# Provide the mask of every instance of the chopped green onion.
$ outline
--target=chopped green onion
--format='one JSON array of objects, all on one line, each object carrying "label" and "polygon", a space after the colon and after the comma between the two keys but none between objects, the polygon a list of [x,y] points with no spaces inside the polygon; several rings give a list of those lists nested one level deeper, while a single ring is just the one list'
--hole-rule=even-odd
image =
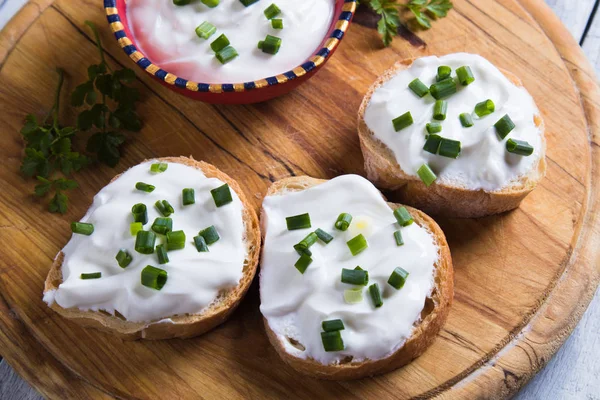
[{"label": "chopped green onion", "polygon": [[510,138],[506,143],[506,148],[508,152],[524,156],[529,156],[533,153],[534,149],[528,142]]},{"label": "chopped green onion", "polygon": [[143,224],[140,222],[134,222],[130,224],[130,232],[131,236],[136,236],[139,231],[143,230]]},{"label": "chopped green onion", "polygon": [[413,119],[411,114],[410,111],[409,111],[392,120],[392,123],[395,131],[397,132],[413,124]]},{"label": "chopped green onion", "polygon": [[318,236],[315,232],[310,232],[304,239],[298,243],[298,247],[302,250],[305,250],[312,246],[317,240]]},{"label": "chopped green onion", "polygon": [[321,336],[324,349],[327,352],[341,351],[344,350],[344,344],[341,335],[340,331],[334,331],[330,332],[321,332]]},{"label": "chopped green onion", "polygon": [[393,211],[394,216],[399,224],[401,226],[405,227],[411,225],[414,221],[411,215],[405,207],[400,207]]},{"label": "chopped green onion", "polygon": [[93,273],[81,273],[80,278],[80,279],[85,280],[92,279],[96,279],[101,278],[102,275],[101,272],[97,272]]},{"label": "chopped green onion", "polygon": [[217,30],[215,26],[209,22],[207,21],[203,21],[195,30],[197,36],[205,40],[211,37],[216,31]]},{"label": "chopped green onion", "polygon": [[286,224],[288,230],[295,230],[302,229],[311,228],[310,214],[306,213],[305,214],[295,215],[297,216],[286,217]]},{"label": "chopped green onion", "polygon": [[247,7],[255,3],[260,0],[240,0],[241,3],[246,7]]},{"label": "chopped green onion", "polygon": [[145,192],[150,193],[154,191],[155,190],[155,186],[141,182],[137,182],[135,186],[136,189]]},{"label": "chopped green onion", "polygon": [[142,254],[153,254],[155,247],[156,236],[154,232],[141,230],[136,233],[135,250]]},{"label": "chopped green onion", "polygon": [[172,214],[174,213],[174,209],[170,203],[166,200],[158,200],[155,204],[155,206],[158,210],[164,217],[168,217]]},{"label": "chopped green onion", "polygon": [[220,4],[220,0],[201,0],[201,2],[210,8],[213,8]]},{"label": "chopped green onion", "polygon": [[173,4],[178,6],[182,6],[187,5],[191,3],[191,0],[173,0]]},{"label": "chopped green onion", "polygon": [[142,203],[137,203],[139,204],[135,204],[132,208],[132,213],[134,218],[134,222],[141,222],[144,226],[148,221],[147,209],[146,205]]},{"label": "chopped green onion", "polygon": [[504,139],[515,127],[515,125],[511,118],[510,118],[508,114],[506,114],[499,120],[494,124],[495,129],[496,127],[496,132],[500,139]]},{"label": "chopped green onion", "polygon": [[327,244],[331,242],[333,240],[333,236],[322,230],[323,229],[318,228],[315,232],[315,233],[320,240]]},{"label": "chopped green onion", "polygon": [[194,237],[194,243],[198,252],[209,252],[209,249],[207,244],[203,236],[198,235]]},{"label": "chopped green onion", "polygon": [[495,105],[493,101],[489,99],[484,101],[477,104],[476,105],[474,111],[477,115],[478,117],[482,117],[490,114],[494,112],[495,110]]},{"label": "chopped green onion", "polygon": [[121,268],[125,268],[131,263],[133,258],[132,257],[130,253],[125,249],[120,249],[115,258],[117,260],[118,264]]},{"label": "chopped green onion", "polygon": [[216,53],[217,53],[225,48],[230,45],[230,41],[229,40],[226,36],[225,34],[222,34],[210,44],[211,49]]},{"label": "chopped green onion", "polygon": [[398,230],[394,232],[394,236],[397,246],[402,246],[404,243],[402,235],[400,230]]},{"label": "chopped green onion", "polygon": [[357,285],[366,286],[368,283],[368,271],[360,269],[353,269],[355,270],[347,269],[342,269],[341,282],[353,285]]},{"label": "chopped green onion", "polygon": [[73,233],[78,234],[89,236],[94,232],[94,228],[93,224],[89,223],[76,222],[72,222],[71,225],[71,229]]},{"label": "chopped green onion", "polygon": [[267,19],[270,20],[272,19],[281,13],[281,11],[277,5],[273,3],[264,10],[264,14]]},{"label": "chopped green onion", "polygon": [[295,264],[295,268],[302,274],[304,274],[304,273],[313,260],[312,259],[308,254],[302,254]]},{"label": "chopped green onion", "polygon": [[444,100],[437,100],[434,105],[433,112],[433,119],[438,120],[445,120],[448,107],[448,102]]},{"label": "chopped green onion", "polygon": [[141,271],[141,284],[152,289],[159,290],[163,288],[166,283],[168,278],[168,274],[165,270],[151,266],[152,265],[148,265]]},{"label": "chopped green onion", "polygon": [[473,74],[469,66],[461,66],[463,67],[459,67],[456,71],[457,78],[461,85],[466,86],[472,83],[475,79]]},{"label": "chopped green onion", "polygon": [[352,220],[352,216],[350,214],[346,213],[341,213],[338,217],[335,223],[335,228],[342,231],[346,231],[350,225]]},{"label": "chopped green onion", "polygon": [[214,226],[208,226],[210,227],[204,229],[199,232],[199,236],[202,236],[205,240],[208,246],[216,242],[220,239],[220,236],[218,232]]},{"label": "chopped green onion", "polygon": [[183,249],[185,246],[185,242],[186,238],[185,234],[183,230],[175,231],[166,233],[166,241],[168,250],[174,250]]},{"label": "chopped green onion", "polygon": [[417,96],[421,98],[428,94],[429,92],[429,88],[418,78],[417,78],[410,82],[408,86]]},{"label": "chopped green onion", "polygon": [[182,190],[182,203],[184,206],[194,204],[195,202],[195,190],[191,188],[186,188]]},{"label": "chopped green onion", "polygon": [[271,20],[271,24],[273,29],[277,29],[279,30],[283,29],[283,20],[281,19],[275,18]]},{"label": "chopped green onion", "polygon": [[225,64],[237,57],[239,55],[235,48],[234,49],[232,46],[228,46],[216,53],[216,58],[222,63],[220,64]]},{"label": "chopped green onion", "polygon": [[260,49],[265,53],[273,55],[277,54],[281,46],[282,39],[278,37],[270,35],[267,35],[265,39],[259,42],[258,47]]},{"label": "chopped green onion", "polygon": [[355,270],[365,271],[359,266],[358,266],[354,268],[356,269]]},{"label": "chopped green onion", "polygon": [[447,66],[439,66],[437,70],[436,81],[439,82],[450,77],[452,71],[451,67]]},{"label": "chopped green onion", "polygon": [[437,100],[445,98],[451,95],[456,93],[457,89],[456,87],[456,83],[453,78],[448,78],[431,85],[430,90],[431,95]]},{"label": "chopped green onion", "polygon": [[422,149],[433,154],[437,154],[442,140],[442,137],[438,135],[434,134],[430,134],[427,138],[425,143]]},{"label": "chopped green onion", "polygon": [[438,133],[442,131],[442,124],[438,122],[432,122],[426,124],[426,129],[429,134]]},{"label": "chopped green onion", "polygon": [[172,220],[171,218],[163,217],[157,217],[153,223],[151,228],[154,232],[165,235],[167,233],[172,231]]},{"label": "chopped green onion", "polygon": [[344,291],[344,299],[347,304],[356,304],[362,302],[363,298],[362,291],[362,289],[358,288],[360,289],[348,289]]},{"label": "chopped green onion", "polygon": [[295,244],[293,247],[297,252],[300,255],[307,254],[305,255],[312,256],[312,253],[309,248],[304,248],[299,244]]},{"label": "chopped green onion", "polygon": [[168,164],[166,163],[155,163],[151,165],[150,170],[151,172],[156,173],[160,173],[165,172],[168,168]]},{"label": "chopped green onion", "polygon": [[232,202],[233,201],[230,189],[228,184],[225,184],[217,188],[211,190],[211,194],[215,203],[216,207],[220,207]]},{"label": "chopped green onion", "polygon": [[381,296],[381,292],[378,284],[376,283],[375,283],[369,286],[369,292],[371,296],[372,302],[373,300],[373,305],[377,308],[381,307],[383,305],[383,301]]},{"label": "chopped green onion", "polygon": [[342,320],[340,319],[336,319],[334,320],[323,321],[322,324],[322,328],[325,332],[329,332],[343,330],[345,329],[345,327]]},{"label": "chopped green onion", "polygon": [[353,256],[355,256],[363,251],[368,248],[368,244],[366,238],[361,234],[358,235],[347,242],[347,246],[348,246]]},{"label": "chopped green onion", "polygon": [[402,288],[404,285],[408,276],[409,276],[409,272],[408,272],[403,269],[399,267],[396,267],[390,276],[388,280],[388,284],[389,284],[393,287],[398,290]]},{"label": "chopped green onion", "polygon": [[165,264],[169,262],[169,260],[167,252],[165,248],[164,244],[161,244],[156,246],[156,251],[158,259],[159,264]]},{"label": "chopped green onion", "polygon": [[461,150],[461,142],[453,139],[442,138],[439,149],[438,154],[441,156],[452,158],[456,159],[460,154]]},{"label": "chopped green onion", "polygon": [[460,121],[463,127],[472,127],[474,124],[472,117],[473,116],[469,113],[461,113],[459,116]]},{"label": "chopped green onion", "polygon": [[438,177],[436,175],[427,164],[423,164],[418,170],[417,173],[418,175],[428,188],[437,178]]}]

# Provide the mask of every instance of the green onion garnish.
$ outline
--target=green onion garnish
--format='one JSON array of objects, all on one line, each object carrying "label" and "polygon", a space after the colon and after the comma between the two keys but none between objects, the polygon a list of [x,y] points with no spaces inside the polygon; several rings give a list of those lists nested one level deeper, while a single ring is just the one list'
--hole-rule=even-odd
[{"label": "green onion garnish", "polygon": [[411,114],[410,111],[409,111],[392,120],[392,123],[395,131],[397,132],[413,124],[413,119]]},{"label": "green onion garnish", "polygon": [[472,127],[474,124],[472,117],[473,116],[469,113],[461,113],[459,116],[460,121],[462,126],[465,127]]},{"label": "green onion garnish", "polygon": [[438,154],[441,156],[452,158],[456,159],[460,154],[461,150],[461,142],[453,139],[442,138],[439,149]]},{"label": "green onion garnish", "polygon": [[340,331],[334,331],[330,332],[321,332],[322,341],[325,352],[331,352],[344,350],[344,344],[341,335]]},{"label": "green onion garnish", "polygon": [[213,8],[220,4],[220,0],[201,0],[201,2],[210,8]]},{"label": "green onion garnish", "polygon": [[141,222],[144,226],[148,221],[147,208],[145,204],[139,203],[135,204],[132,208],[132,213],[134,218],[134,222]]},{"label": "green onion garnish", "polygon": [[218,232],[214,226],[208,226],[210,227],[204,229],[199,232],[199,236],[202,236],[207,244],[208,245],[210,245],[216,242],[220,239],[220,236]]},{"label": "green onion garnish", "polygon": [[417,96],[421,98],[428,94],[429,92],[429,88],[419,79],[417,78],[410,82],[408,86]]},{"label": "green onion garnish", "polygon": [[302,254],[294,266],[300,273],[304,274],[304,273],[313,260],[312,259],[308,254]]},{"label": "green onion garnish", "polygon": [[302,255],[304,253],[316,242],[318,237],[316,233],[315,232],[311,232],[301,241],[296,245],[294,247],[298,253]]},{"label": "green onion garnish", "polygon": [[436,81],[439,82],[450,77],[452,71],[451,67],[447,66],[439,66],[437,70]]},{"label": "green onion garnish", "polygon": [[101,272],[96,272],[94,273],[83,273],[80,275],[80,279],[85,280],[92,279],[96,279],[101,278]]},{"label": "green onion garnish", "polygon": [[388,284],[389,284],[396,289],[401,289],[404,285],[408,276],[409,276],[409,272],[408,272],[403,269],[399,267],[396,267],[390,276],[388,280]]},{"label": "green onion garnish", "polygon": [[271,24],[273,29],[277,29],[279,30],[283,29],[283,20],[278,18],[273,18],[275,19],[271,19]]},{"label": "green onion garnish", "polygon": [[222,34],[210,44],[211,49],[216,53],[217,53],[225,48],[230,45],[230,41],[229,40],[226,36],[225,34]]},{"label": "green onion garnish", "polygon": [[436,174],[433,172],[427,164],[423,164],[418,170],[417,173],[418,175],[428,188],[437,178]]},{"label": "green onion garnish", "polygon": [[343,213],[338,216],[338,217],[335,223],[335,228],[342,231],[346,231],[350,225],[352,220],[352,216],[347,213]]},{"label": "green onion garnish", "polygon": [[145,192],[150,193],[154,191],[155,190],[155,186],[141,182],[137,182],[135,186],[136,189]]},{"label": "green onion garnish", "polygon": [[438,135],[434,134],[430,134],[427,138],[425,143],[422,149],[433,154],[437,154],[442,140],[442,137]]},{"label": "green onion garnish", "polygon": [[157,290],[161,290],[167,282],[168,276],[167,271],[148,265],[141,271],[141,285]]},{"label": "green onion garnish", "polygon": [[300,247],[302,246],[299,244],[295,244],[293,247],[297,252],[300,255],[307,254],[305,255],[312,256],[312,253],[309,248]]},{"label": "green onion garnish", "polygon": [[172,206],[167,200],[160,200],[156,201],[155,206],[158,210],[164,217],[169,217],[173,212],[174,214],[174,210]]},{"label": "green onion garnish", "polygon": [[402,246],[404,243],[402,235],[400,230],[398,230],[394,232],[394,236],[397,246]]},{"label": "green onion garnish", "polygon": [[115,258],[117,260],[118,264],[121,268],[125,268],[131,263],[133,258],[132,257],[130,253],[125,249],[120,249]]},{"label": "green onion garnish", "polygon": [[436,120],[445,120],[448,107],[448,102],[444,100],[437,100],[434,105],[433,112],[433,118]]},{"label": "green onion garnish", "polygon": [[170,252],[170,250],[174,250],[183,249],[185,246],[185,242],[186,238],[185,234],[183,230],[168,232],[166,235],[167,248]]},{"label": "green onion garnish", "polygon": [[234,49],[232,46],[228,46],[216,53],[216,58],[222,63],[220,64],[225,64],[232,60],[239,55],[235,48]]},{"label": "green onion garnish", "polygon": [[71,225],[71,229],[73,233],[78,234],[89,236],[94,232],[94,228],[93,224],[89,223],[76,222],[72,222]]},{"label": "green onion garnish", "polygon": [[264,14],[267,19],[270,20],[272,19],[281,13],[281,11],[277,5],[273,3],[264,10]]},{"label": "green onion garnish", "polygon": [[378,284],[376,283],[375,283],[369,286],[369,292],[371,296],[372,302],[373,300],[373,305],[377,308],[381,307],[383,305],[383,301],[381,296],[381,292]]},{"label": "green onion garnish", "polygon": [[442,131],[442,124],[438,122],[432,122],[426,124],[426,129],[429,134],[438,133]]},{"label": "green onion garnish", "polygon": [[155,247],[156,236],[154,232],[141,230],[136,233],[135,250],[142,254],[153,254]]},{"label": "green onion garnish", "polygon": [[533,153],[534,149],[528,142],[514,139],[510,138],[506,143],[506,148],[508,152],[524,156],[529,156]]},{"label": "green onion garnish", "polygon": [[477,115],[478,117],[482,117],[490,114],[494,112],[495,110],[495,105],[493,101],[489,99],[484,101],[477,104],[476,105],[474,111]]},{"label": "green onion garnish", "polygon": [[259,41],[258,48],[262,50],[265,53],[273,55],[277,54],[281,46],[282,40],[281,38],[270,35],[267,35],[263,41]]},{"label": "green onion garnish", "polygon": [[191,0],[173,0],[173,4],[178,6],[182,6],[187,5],[191,3]]},{"label": "green onion garnish", "polygon": [[360,253],[366,249],[367,249],[368,245],[366,238],[361,234],[358,235],[347,242],[347,246],[348,246],[353,256],[355,256]]},{"label": "green onion garnish", "polygon": [[394,216],[399,224],[404,227],[411,225],[414,221],[412,217],[408,211],[405,207],[400,207],[393,211]]},{"label": "green onion garnish", "polygon": [[344,291],[344,299],[346,303],[350,304],[354,304],[362,302],[363,298],[362,291],[362,289],[358,288],[360,289],[348,289]]},{"label": "green onion garnish", "polygon": [[232,202],[233,201],[230,189],[228,184],[225,184],[217,188],[211,190],[211,194],[216,206],[220,207]]},{"label": "green onion garnish", "polygon": [[186,188],[182,190],[182,203],[184,206],[194,204],[195,202],[195,193],[194,189],[190,188]]},{"label": "green onion garnish", "polygon": [[169,260],[167,252],[165,248],[164,244],[161,244],[156,246],[156,251],[158,259],[159,264],[165,264],[169,262]]},{"label": "green onion garnish", "polygon": [[456,93],[457,89],[456,87],[456,83],[453,78],[447,78],[432,85],[431,84],[430,91],[431,95],[437,100],[445,98],[451,95]]},{"label": "green onion garnish", "polygon": [[156,173],[161,173],[166,171],[168,167],[168,164],[166,163],[155,163],[151,165],[150,170],[151,172]]},{"label": "green onion garnish", "polygon": [[209,252],[209,249],[207,244],[203,236],[198,235],[194,237],[194,243],[198,252]]},{"label": "green onion garnish", "polygon": [[500,139],[504,139],[515,127],[515,125],[511,118],[510,118],[508,114],[506,114],[499,120],[494,124],[495,129],[496,127],[496,132]]},{"label": "green onion garnish", "polygon": [[475,79],[473,74],[469,66],[461,66],[463,67],[459,67],[456,71],[457,78],[461,85],[466,86],[472,83]]},{"label": "green onion garnish", "polygon": [[327,244],[333,240],[333,236],[322,230],[323,229],[318,228],[315,232],[315,233],[320,240]]},{"label": "green onion garnish", "polygon": [[353,285],[357,285],[366,286],[368,283],[368,271],[360,269],[353,269],[355,270],[347,269],[342,269],[341,282]]},{"label": "green onion garnish", "polygon": [[255,3],[260,0],[240,0],[241,3],[246,7],[247,7]]},{"label": "green onion garnish", "polygon": [[153,223],[151,228],[154,232],[165,235],[167,233],[172,231],[172,220],[171,218],[163,217],[157,217]]},{"label": "green onion garnish", "polygon": [[286,224],[288,230],[295,230],[302,229],[311,228],[310,214],[306,213],[305,214],[295,215],[297,216],[286,217]]},{"label": "green onion garnish", "polygon": [[216,31],[217,30],[215,26],[209,22],[207,21],[203,21],[195,30],[197,36],[205,40],[211,37]]},{"label": "green onion garnish", "polygon": [[131,236],[136,236],[139,231],[143,230],[143,224],[140,222],[134,222],[130,224],[130,232]]},{"label": "green onion garnish", "polygon": [[342,320],[340,319],[336,319],[334,320],[323,321],[322,324],[322,328],[325,332],[329,332],[343,330],[345,329],[345,327]]}]

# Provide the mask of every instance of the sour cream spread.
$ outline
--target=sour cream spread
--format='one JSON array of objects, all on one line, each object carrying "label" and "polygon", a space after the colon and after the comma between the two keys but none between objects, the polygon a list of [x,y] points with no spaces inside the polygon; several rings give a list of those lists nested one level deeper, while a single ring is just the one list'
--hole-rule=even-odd
[{"label": "sour cream spread", "polygon": [[[261,311],[287,352],[296,357],[315,360],[323,364],[336,364],[350,356],[354,361],[383,359],[399,349],[411,335],[415,324],[434,285],[434,267],[439,257],[439,250],[432,233],[415,223],[401,228],[396,221],[392,211],[376,188],[368,180],[356,175],[344,175],[305,190],[266,197],[263,203],[263,228],[266,234],[263,248],[260,279]],[[313,261],[302,275],[294,266],[299,256],[292,247],[318,227],[335,237],[329,244],[319,241],[310,247]],[[346,327],[341,332],[345,350],[325,353],[321,337],[322,321],[341,319]],[[356,265],[368,271],[368,286],[356,286],[340,282],[342,269],[355,269]],[[286,217],[310,213],[311,229],[287,230]],[[403,288],[398,291],[386,282],[396,267],[401,267],[410,273]],[[356,256],[352,256],[346,242],[361,232],[367,238],[368,248]],[[352,214],[353,219],[348,231],[337,231],[333,225],[341,212]],[[367,287],[377,282],[382,292],[383,304],[379,309],[374,307]],[[362,288],[363,300],[356,304],[347,304],[344,299],[344,290]],[[393,237],[396,230],[400,230],[405,244],[398,247]]]},{"label": "sour cream spread", "polygon": [[[293,69],[303,63],[316,51],[328,32],[334,13],[335,0],[262,0],[246,7],[238,0],[222,0],[218,6],[211,8],[197,0],[186,6],[175,6],[171,0],[128,0],[127,5],[127,15],[137,44],[146,57],[165,70],[183,78],[197,82],[218,83],[231,83],[251,81],[277,75]],[[240,55],[223,66],[216,58],[209,44],[223,33]],[[279,53],[273,55],[263,53],[257,46],[258,42],[265,39],[267,34],[283,39]],[[274,2],[282,12],[275,17],[283,20],[283,29],[274,29],[263,11]],[[196,36],[195,29],[205,20],[216,26],[217,30],[208,40]]]},{"label": "sour cream spread", "polygon": [[[513,84],[503,73],[486,59],[478,55],[463,53],[457,53],[439,57],[432,56],[418,59],[406,70],[399,72],[375,91],[366,109],[364,118],[367,125],[377,139],[384,143],[393,153],[400,167],[406,174],[414,176],[421,165],[428,164],[438,177],[436,183],[462,187],[473,190],[498,191],[510,186],[533,169],[544,154],[542,129],[534,124],[534,116],[541,114],[526,89]],[[423,150],[426,134],[426,124],[432,121],[435,99],[430,95],[420,98],[409,89],[408,84],[417,77],[428,87],[436,81],[437,68],[443,65],[451,67],[453,78],[457,68],[467,65],[471,68],[476,81],[467,86],[457,85],[458,92],[445,99],[449,104],[446,119],[442,122],[442,131],[438,134],[445,138],[459,140],[462,145],[462,151],[457,159],[435,155]],[[527,141],[534,149],[534,154],[526,157],[506,152],[506,141],[511,138]],[[494,124],[507,113],[516,126],[504,140],[500,140],[495,131]],[[393,129],[392,120],[408,111],[411,113],[415,123],[397,132]],[[490,98],[495,104],[495,111],[491,114],[478,118],[474,111],[475,105]],[[464,128],[459,119],[460,113],[473,113],[474,127]]]},{"label": "sour cream spread", "polygon": [[[247,249],[244,238],[245,232],[242,216],[243,205],[236,193],[231,189],[233,202],[216,208],[210,190],[225,184],[217,178],[207,178],[199,169],[176,163],[169,163],[166,172],[153,174],[150,170],[151,161],[131,168],[97,194],[91,207],[81,221],[94,224],[94,232],[89,236],[74,234],[63,250],[64,260],[62,267],[63,281],[56,290],[45,294],[44,299],[49,305],[54,301],[64,308],[76,307],[81,310],[117,312],[133,323],[155,321],[182,314],[200,314],[216,299],[220,291],[236,287],[241,279]],[[171,216],[174,230],[184,230],[186,237],[185,249],[168,251],[169,263],[158,264],[157,254],[140,254],[134,249],[135,237],[130,234],[130,225],[133,221],[131,207],[140,202],[147,206],[148,221],[143,230],[150,230],[155,218],[161,216],[154,205],[157,200],[168,200],[175,210]],[[148,264],[168,271],[168,279],[161,291],[141,285],[141,272]],[[210,252],[197,252],[193,239],[200,231],[212,225],[217,229],[221,239],[209,246]],[[134,259],[125,269],[120,267],[115,258],[120,249],[126,249]],[[182,206],[182,192],[183,188],[194,188],[196,204]],[[157,187],[151,194],[135,189],[136,182],[143,182]],[[101,279],[80,280],[81,273],[102,272]],[[157,234],[156,245],[166,243],[165,236]]]}]

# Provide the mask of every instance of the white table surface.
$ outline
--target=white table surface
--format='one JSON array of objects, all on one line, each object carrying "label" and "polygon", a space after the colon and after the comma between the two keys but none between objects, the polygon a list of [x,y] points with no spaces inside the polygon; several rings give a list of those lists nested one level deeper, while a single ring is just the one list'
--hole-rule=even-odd
[{"label": "white table surface", "polygon": [[[544,369],[519,392],[515,398],[519,400],[544,400],[565,399],[600,400],[600,292],[597,292],[589,307],[578,325],[562,347]],[[594,66],[598,75],[600,73],[600,12],[596,13],[600,0],[545,0],[557,14],[580,44]],[[42,397],[15,373],[5,361],[0,361],[0,400],[38,400]],[[0,29],[14,15],[27,0],[0,0]],[[482,2],[488,0],[473,0]]]}]

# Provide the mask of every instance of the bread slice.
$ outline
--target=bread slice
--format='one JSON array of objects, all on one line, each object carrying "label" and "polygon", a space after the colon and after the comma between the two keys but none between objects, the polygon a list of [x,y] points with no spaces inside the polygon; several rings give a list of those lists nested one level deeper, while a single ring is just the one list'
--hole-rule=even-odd
[{"label": "bread slice", "polygon": [[[435,266],[434,287],[423,308],[420,321],[416,323],[412,336],[408,338],[404,345],[391,355],[383,359],[359,362],[347,362],[325,365],[311,359],[304,359],[293,356],[286,352],[285,348],[276,334],[272,331],[266,318],[263,319],[268,338],[282,359],[294,369],[304,374],[317,378],[331,380],[345,380],[361,378],[391,371],[409,363],[424,352],[431,345],[447,318],[454,293],[454,272],[449,247],[441,229],[433,219],[424,213],[411,207],[407,207],[413,218],[415,223],[429,231],[434,237],[439,250],[439,259]],[[273,183],[267,192],[267,196],[279,195],[287,193],[302,191],[327,181],[304,176],[287,178]],[[264,213],[261,217],[263,240],[266,233],[265,226],[265,218]],[[402,205],[387,202],[392,210]]]},{"label": "bread slice", "polygon": [[[369,179],[379,188],[398,191],[399,200],[404,203],[412,205],[435,215],[441,215],[470,218],[496,214],[516,208],[525,197],[534,189],[537,184],[545,175],[546,168],[545,155],[545,140],[542,134],[542,148],[540,157],[537,163],[527,175],[500,191],[488,192],[481,190],[471,190],[459,187],[435,183],[428,187],[421,181],[419,177],[410,175],[401,169],[392,151],[383,143],[376,138],[365,122],[364,117],[366,109],[374,92],[382,85],[393,77],[400,71],[408,69],[415,59],[407,59],[398,62],[377,79],[368,91],[361,104],[358,115],[358,130],[361,148],[365,161],[365,169]],[[524,86],[519,78],[507,71],[501,70],[504,75],[517,86]],[[540,115],[535,115],[534,120],[535,125],[544,131],[544,124]]]},{"label": "bread slice", "polygon": [[[167,157],[156,159],[157,161],[183,164],[201,170],[208,178],[217,178],[226,183],[235,191],[243,204],[243,216],[245,231],[245,241],[247,245],[247,257],[244,262],[243,275],[237,287],[220,294],[219,298],[207,309],[202,314],[192,315],[178,315],[169,317],[173,323],[162,323],[158,321],[138,322],[131,322],[126,320],[118,314],[114,316],[106,312],[82,311],[77,308],[64,309],[54,301],[50,307],[62,316],[70,319],[82,326],[91,327],[106,331],[126,340],[149,339],[187,338],[199,335],[223,323],[238,305],[250,286],[256,272],[260,247],[260,235],[257,216],[252,206],[248,201],[237,182],[210,164],[185,157]],[[62,281],[62,266],[64,255],[62,251],[57,255],[45,281],[44,293],[58,288]],[[118,179],[120,175],[116,175],[113,180]]]}]

